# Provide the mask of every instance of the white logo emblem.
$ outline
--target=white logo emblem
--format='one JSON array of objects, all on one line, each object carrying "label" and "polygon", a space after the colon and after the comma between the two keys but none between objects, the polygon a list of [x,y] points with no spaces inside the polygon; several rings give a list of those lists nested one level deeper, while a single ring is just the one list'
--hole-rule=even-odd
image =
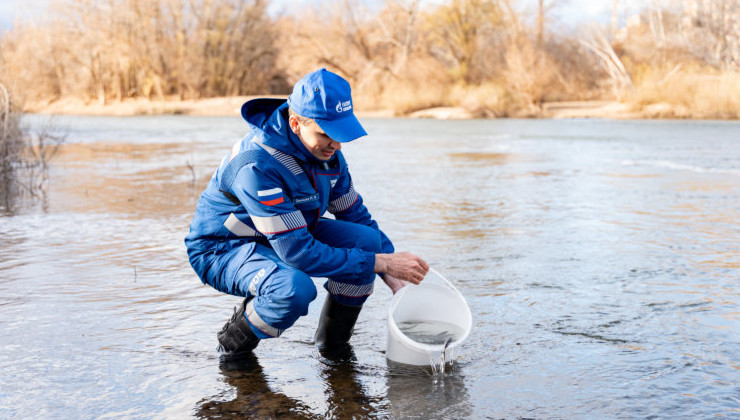
[{"label": "white logo emblem", "polygon": [[343,102],[342,101],[338,101],[336,108],[337,113],[342,113],[342,112],[351,110],[352,109],[352,105],[350,100]]},{"label": "white logo emblem", "polygon": [[264,277],[266,273],[265,269],[264,268],[259,270],[259,271],[252,279],[249,286],[249,291],[253,296],[257,296],[257,285]]}]

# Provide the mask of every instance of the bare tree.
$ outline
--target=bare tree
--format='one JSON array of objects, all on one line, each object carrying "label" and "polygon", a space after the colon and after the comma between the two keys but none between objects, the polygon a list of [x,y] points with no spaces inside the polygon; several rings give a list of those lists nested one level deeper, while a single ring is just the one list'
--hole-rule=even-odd
[{"label": "bare tree", "polygon": [[450,66],[458,80],[465,83],[480,83],[485,77],[487,73],[485,55],[481,54],[481,49],[486,47],[493,38],[496,26],[502,22],[502,10],[497,2],[490,0],[453,0],[441,6],[427,17],[427,21],[430,27],[429,35],[430,51],[432,55]]},{"label": "bare tree", "polygon": [[607,74],[614,94],[619,97],[624,88],[632,86],[632,80],[623,63],[604,33],[599,27],[591,27],[581,40],[581,44],[599,58],[599,63],[601,67]]},{"label": "bare tree", "polygon": [[263,0],[54,0],[50,3],[51,17],[40,26],[20,25],[3,39],[2,52],[6,74],[33,96],[51,99],[69,95],[80,96],[104,104],[110,101],[139,96],[162,99],[165,95],[194,96],[200,97],[257,93],[267,88],[276,66],[275,31]]},{"label": "bare tree", "polygon": [[[657,79],[679,77],[687,68],[714,75],[736,73],[740,62],[740,0],[652,0],[641,7],[638,16],[630,16],[626,27],[618,29],[621,2],[612,0],[611,29],[584,31],[577,40],[549,25],[550,10],[566,1],[538,0],[533,9],[519,10],[520,2],[509,0],[447,0],[443,2],[423,2],[419,0],[385,0],[376,3],[363,0],[319,0],[295,6],[279,17],[267,14],[268,0],[49,0],[49,14],[39,23],[19,22],[0,39],[0,77],[22,102],[48,102],[71,96],[102,104],[136,97],[160,100],[173,96],[182,99],[229,95],[284,93],[298,77],[317,67],[327,67],[344,75],[370,107],[394,107],[408,111],[422,107],[465,104],[478,97],[480,115],[502,115],[502,101],[527,114],[537,114],[545,101],[624,95],[624,91],[652,71]],[[497,110],[486,109],[490,97]]]},{"label": "bare tree", "polygon": [[420,43],[419,0],[386,0],[377,11],[371,11],[359,0],[345,0],[337,3],[327,2],[319,4],[316,8],[302,11],[299,20],[287,19],[281,23],[287,36],[279,42],[283,46],[282,65],[294,80],[310,68],[327,67],[344,75],[356,89],[371,97],[379,98],[392,86],[409,82],[415,78],[426,77],[426,73],[420,75],[418,61],[423,54]]}]

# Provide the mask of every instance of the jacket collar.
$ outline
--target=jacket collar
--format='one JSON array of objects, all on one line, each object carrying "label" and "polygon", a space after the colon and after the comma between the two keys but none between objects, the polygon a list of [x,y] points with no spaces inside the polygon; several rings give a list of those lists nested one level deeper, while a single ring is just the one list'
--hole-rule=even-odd
[{"label": "jacket collar", "polygon": [[243,104],[241,111],[242,116],[252,130],[261,132],[264,144],[294,157],[304,162],[323,165],[323,161],[319,160],[310,153],[296,135],[290,129],[288,121],[288,105],[286,99],[266,98],[260,98],[248,101]]}]

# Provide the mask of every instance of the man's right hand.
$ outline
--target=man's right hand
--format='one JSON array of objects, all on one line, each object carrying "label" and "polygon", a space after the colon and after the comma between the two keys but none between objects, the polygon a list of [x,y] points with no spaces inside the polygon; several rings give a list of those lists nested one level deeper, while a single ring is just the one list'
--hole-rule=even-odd
[{"label": "man's right hand", "polygon": [[402,252],[390,254],[376,254],[375,265],[374,271],[377,273],[386,273],[398,279],[407,281],[416,284],[420,283],[429,270],[428,264],[420,257],[409,252]]}]

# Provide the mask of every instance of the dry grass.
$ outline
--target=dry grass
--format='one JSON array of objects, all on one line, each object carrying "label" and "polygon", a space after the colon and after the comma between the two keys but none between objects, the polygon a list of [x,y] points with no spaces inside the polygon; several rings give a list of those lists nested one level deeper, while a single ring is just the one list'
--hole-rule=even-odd
[{"label": "dry grass", "polygon": [[533,109],[531,102],[519,92],[514,91],[504,83],[487,82],[479,85],[451,84],[426,84],[419,86],[412,84],[399,84],[392,89],[386,90],[380,99],[373,99],[369,101],[361,100],[362,96],[358,96],[358,106],[364,109],[372,109],[369,104],[376,104],[383,108],[392,110],[394,115],[399,116],[408,115],[421,110],[440,107],[451,107],[463,109],[471,116],[477,118],[520,117],[527,117],[537,115],[537,110]]},{"label": "dry grass", "polygon": [[649,69],[640,73],[636,79],[634,89],[624,97],[636,110],[648,117],[673,118],[732,119],[740,118],[740,73],[732,71],[720,71],[697,67],[685,67],[677,66],[670,69]]},{"label": "dry grass", "polygon": [[508,89],[501,85],[489,82],[475,87],[459,85],[452,88],[451,96],[456,106],[460,106],[470,112],[473,116],[482,118],[514,116],[518,114],[522,108],[521,102],[516,100]]},{"label": "dry grass", "polygon": [[368,111],[391,110],[394,116],[407,115],[415,111],[442,106],[451,106],[449,100],[449,89],[445,83],[430,83],[419,80],[397,79],[385,83],[382,90],[373,92],[368,89],[359,89],[353,93],[353,98],[358,109]]}]

